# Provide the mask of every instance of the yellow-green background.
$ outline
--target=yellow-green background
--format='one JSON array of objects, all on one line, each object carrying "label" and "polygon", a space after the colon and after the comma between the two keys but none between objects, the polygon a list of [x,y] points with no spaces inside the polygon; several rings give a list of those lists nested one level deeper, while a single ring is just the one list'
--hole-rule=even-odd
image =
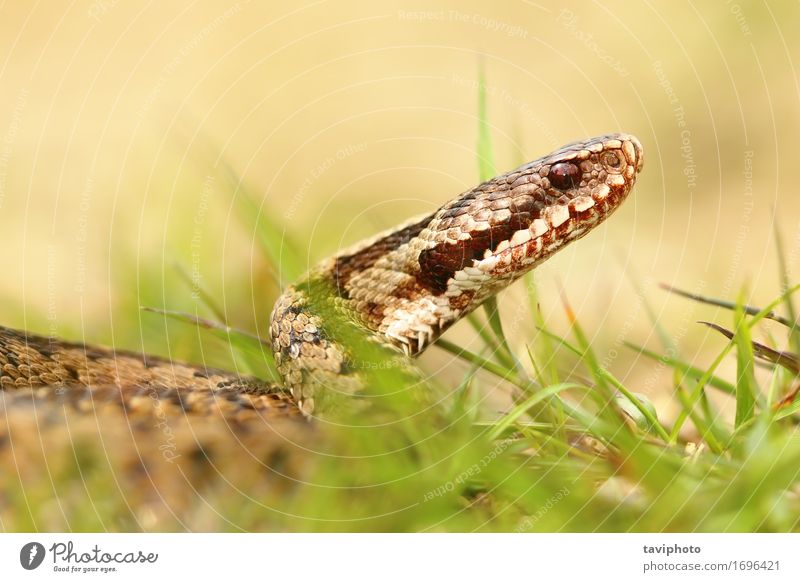
[{"label": "yellow-green background", "polygon": [[[800,8],[796,3],[730,2],[446,2],[180,3],[87,0],[72,2],[5,2],[0,15],[0,324],[192,358],[191,329],[166,331],[158,316],[139,314],[140,304],[205,313],[176,273],[176,264],[197,269],[233,324],[262,331],[277,289],[253,238],[220,178],[204,190],[212,157],[220,153],[261,197],[263,212],[307,251],[309,264],[409,216],[434,208],[476,183],[477,78],[480,62],[486,71],[496,164],[503,171],[573,140],[611,131],[636,133],[646,149],[645,168],[632,198],[607,224],[539,269],[543,307],[553,325],[560,326],[559,287],[563,287],[608,364],[628,385],[656,398],[669,372],[633,358],[620,341],[655,344],[652,327],[632,283],[638,282],[687,359],[706,364],[724,340],[693,323],[700,318],[727,322],[727,316],[666,295],[655,286],[661,282],[732,299],[746,283],[750,302],[763,305],[778,294],[772,216],[776,216],[795,275],[800,254],[800,204],[796,186],[800,145],[800,84],[796,67]],[[523,293],[515,288],[500,300],[504,317],[518,348],[535,337],[525,317],[516,317]],[[680,145],[688,142],[696,178],[690,181]],[[450,358],[432,354],[426,365],[449,368]],[[686,127],[680,129],[675,107],[682,108]],[[469,342],[464,328],[450,336]],[[744,175],[750,155],[753,183]],[[207,356],[225,364],[225,352]]]}]

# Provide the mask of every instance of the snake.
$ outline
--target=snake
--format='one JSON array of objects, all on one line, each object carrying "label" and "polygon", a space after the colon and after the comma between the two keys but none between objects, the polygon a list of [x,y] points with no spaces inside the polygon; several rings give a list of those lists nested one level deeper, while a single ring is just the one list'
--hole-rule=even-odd
[{"label": "snake", "polygon": [[122,411],[127,419],[143,415],[219,416],[229,422],[245,423],[249,420],[309,419],[324,408],[330,394],[355,396],[365,389],[365,369],[351,338],[362,338],[403,360],[417,357],[453,324],[571,242],[583,237],[609,217],[627,198],[643,165],[642,143],[629,133],[613,133],[567,144],[549,154],[479,184],[426,215],[412,219],[325,259],[298,282],[286,287],[274,305],[269,324],[269,343],[282,383],[135,352],[121,351],[0,327],[0,408],[6,414],[20,406],[40,418],[68,406],[73,412],[102,418],[105,410]]}]

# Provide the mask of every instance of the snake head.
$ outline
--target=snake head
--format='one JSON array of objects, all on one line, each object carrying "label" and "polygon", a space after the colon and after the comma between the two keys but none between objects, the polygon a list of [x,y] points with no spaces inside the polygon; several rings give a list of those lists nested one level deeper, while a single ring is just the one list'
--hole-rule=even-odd
[{"label": "snake head", "polygon": [[485,299],[571,242],[583,236],[617,209],[629,194],[642,167],[642,145],[630,134],[610,134],[569,144],[548,155],[488,181],[465,193],[440,209],[420,235],[425,244],[419,255],[419,282],[432,293],[447,297],[451,308],[462,313],[473,309]]},{"label": "snake head", "polygon": [[[320,265],[315,276],[331,283],[337,304],[344,305],[351,315],[383,341],[411,355],[418,354],[454,322],[570,242],[581,237],[610,215],[627,197],[642,166],[642,148],[638,140],[629,134],[610,134],[569,145],[471,189],[431,214],[408,222],[344,252]],[[285,322],[272,323],[290,359],[294,357],[288,336],[278,333]]]}]

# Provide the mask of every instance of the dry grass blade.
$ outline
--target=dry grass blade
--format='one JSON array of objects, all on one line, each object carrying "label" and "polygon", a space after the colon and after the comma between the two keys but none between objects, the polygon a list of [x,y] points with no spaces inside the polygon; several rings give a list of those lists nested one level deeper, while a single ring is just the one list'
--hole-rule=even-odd
[{"label": "dry grass blade", "polygon": [[[793,354],[786,352],[775,350],[757,342],[751,341],[754,354],[758,357],[771,363],[779,365],[796,374],[800,374],[800,360]],[[700,321],[699,323],[703,324],[719,332],[729,339],[734,339],[734,333],[721,326],[710,322]]]},{"label": "dry grass blade", "polygon": [[[736,303],[714,298],[707,297],[697,294],[676,288],[665,283],[660,283],[659,286],[663,289],[680,296],[702,303],[730,310],[736,310]],[[787,327],[792,328],[797,325],[791,321],[777,314],[773,311],[769,311],[764,318],[773,320]],[[748,315],[758,315],[761,311],[759,308],[746,305],[742,305],[742,310]]]},{"label": "dry grass blade", "polygon": [[205,329],[220,331],[226,334],[236,334],[251,339],[258,343],[263,344],[271,348],[271,344],[268,340],[246,331],[235,328],[222,323],[192,315],[193,314],[178,311],[168,310],[146,306],[142,306],[141,310],[162,315],[193,324]]}]

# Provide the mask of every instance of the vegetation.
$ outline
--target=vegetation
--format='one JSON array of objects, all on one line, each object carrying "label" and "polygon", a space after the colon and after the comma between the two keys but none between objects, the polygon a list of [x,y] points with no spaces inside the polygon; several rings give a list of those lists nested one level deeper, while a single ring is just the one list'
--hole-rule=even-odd
[{"label": "vegetation", "polygon": [[[495,301],[470,319],[484,346],[470,352],[443,338],[433,349],[443,349],[464,360],[470,368],[457,386],[443,386],[370,354],[370,406],[341,407],[316,429],[315,443],[291,458],[260,456],[257,436],[244,439],[220,427],[214,457],[201,448],[192,472],[168,473],[172,489],[158,483],[158,472],[147,474],[147,498],[129,482],[113,442],[67,441],[39,481],[18,477],[5,459],[0,502],[4,529],[92,529],[303,531],[642,531],[712,531],[716,532],[793,531],[800,529],[800,474],[798,334],[792,296],[800,286],[790,286],[763,309],[694,295],[690,299],[730,309],[731,322],[709,324],[730,338],[716,358],[701,369],[683,360],[666,330],[652,320],[664,347],[661,354],[630,343],[628,348],[672,371],[671,391],[681,412],[666,424],[651,404],[607,370],[565,297],[562,308],[571,332],[563,337],[545,325],[532,276],[526,282],[535,332],[525,355],[510,350]],[[269,261],[292,273],[303,271],[299,253],[259,211],[254,198],[232,173],[230,184]],[[267,379],[275,376],[268,350],[253,336],[191,316],[200,333],[221,337],[239,363]],[[481,378],[495,378],[513,387],[515,405],[501,414],[489,415],[478,387]],[[767,318],[783,324],[790,352],[752,341],[752,334]],[[481,95],[480,167],[483,177],[494,173],[485,115],[485,95]],[[735,402],[735,414],[729,419],[714,405],[713,392]],[[717,370],[727,358],[736,358],[736,381],[727,381]],[[203,293],[210,313],[222,313],[208,292]],[[170,317],[186,320],[187,316],[169,312]],[[148,446],[132,443],[138,453]],[[786,319],[774,312],[784,308]]]}]

